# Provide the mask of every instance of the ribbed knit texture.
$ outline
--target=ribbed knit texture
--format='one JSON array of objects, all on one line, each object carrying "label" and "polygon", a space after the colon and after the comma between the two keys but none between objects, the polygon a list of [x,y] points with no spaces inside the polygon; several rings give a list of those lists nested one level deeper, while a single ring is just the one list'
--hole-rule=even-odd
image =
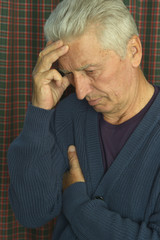
[{"label": "ribbed knit texture", "polygon": [[[29,106],[23,130],[21,134],[12,144],[9,149],[8,156],[8,162],[11,180],[10,191],[10,198],[11,204],[16,216],[20,223],[28,227],[36,227],[44,224],[59,214],[53,237],[54,240],[70,240],[74,239],[85,240],[160,240],[160,162],[159,158],[160,154],[160,113],[159,109],[160,93],[143,119],[129,139],[105,175],[104,174],[99,138],[98,121],[98,114],[88,105],[86,101],[78,101],[74,94],[61,101],[55,110],[47,111]],[[86,182],[73,184],[62,193],[62,178],[63,174],[68,168],[67,148],[71,144],[75,144],[77,151],[79,160]],[[102,197],[103,200],[95,198],[97,196]]]}]

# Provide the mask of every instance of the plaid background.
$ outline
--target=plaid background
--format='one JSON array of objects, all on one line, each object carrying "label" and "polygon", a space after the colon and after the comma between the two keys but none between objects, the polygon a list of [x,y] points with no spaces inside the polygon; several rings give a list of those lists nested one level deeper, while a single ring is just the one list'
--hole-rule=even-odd
[{"label": "plaid background", "polygon": [[[10,142],[18,135],[22,128],[26,109],[31,97],[32,87],[32,70],[35,64],[39,51],[43,49],[44,46],[43,27],[45,20],[49,15],[52,9],[58,4],[59,0],[0,0],[0,239],[3,240],[41,240],[39,239],[47,240],[51,239],[52,229],[53,231],[54,220],[42,228],[33,230],[24,228],[18,224],[10,207],[8,197],[8,193],[9,179],[7,166],[6,153]],[[160,1],[144,0],[124,0],[125,3],[129,8],[136,20],[142,41],[144,57],[143,56],[142,67],[147,78],[151,83],[160,84]]]}]

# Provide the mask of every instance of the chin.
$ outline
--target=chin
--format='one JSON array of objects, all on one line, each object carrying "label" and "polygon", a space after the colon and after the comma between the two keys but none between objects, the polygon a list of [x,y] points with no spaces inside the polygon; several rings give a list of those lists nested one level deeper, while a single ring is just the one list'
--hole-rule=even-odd
[{"label": "chin", "polygon": [[93,106],[93,107],[96,112],[102,112],[100,113],[106,112],[106,108],[105,110],[104,107],[101,105],[97,105]]},{"label": "chin", "polygon": [[111,108],[107,107],[109,108],[102,106],[104,105],[97,105],[93,107],[95,111],[103,114],[109,114],[113,112],[113,108],[109,107]]}]

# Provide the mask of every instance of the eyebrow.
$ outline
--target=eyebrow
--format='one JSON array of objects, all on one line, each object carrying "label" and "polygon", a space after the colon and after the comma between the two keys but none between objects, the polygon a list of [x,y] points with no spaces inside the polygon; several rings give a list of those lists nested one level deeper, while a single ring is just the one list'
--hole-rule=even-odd
[{"label": "eyebrow", "polygon": [[[86,65],[81,67],[75,70],[77,71],[81,71],[86,69],[90,67],[96,67],[100,65],[97,64],[88,64]],[[63,69],[59,68],[60,71],[65,74],[72,73],[68,71]]]}]

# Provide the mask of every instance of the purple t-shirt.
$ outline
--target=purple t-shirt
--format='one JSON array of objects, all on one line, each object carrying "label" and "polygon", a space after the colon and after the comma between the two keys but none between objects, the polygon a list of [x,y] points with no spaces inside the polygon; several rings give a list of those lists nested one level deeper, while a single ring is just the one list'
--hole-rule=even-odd
[{"label": "purple t-shirt", "polygon": [[154,94],[151,99],[148,103],[140,112],[130,119],[121,124],[117,125],[114,125],[107,122],[103,119],[103,115],[99,113],[99,118],[100,136],[102,152],[104,167],[104,171],[106,172],[109,167],[110,167],[114,160],[117,156],[134,130],[140,122],[154,101],[159,91],[159,87],[155,87],[155,91]]}]

